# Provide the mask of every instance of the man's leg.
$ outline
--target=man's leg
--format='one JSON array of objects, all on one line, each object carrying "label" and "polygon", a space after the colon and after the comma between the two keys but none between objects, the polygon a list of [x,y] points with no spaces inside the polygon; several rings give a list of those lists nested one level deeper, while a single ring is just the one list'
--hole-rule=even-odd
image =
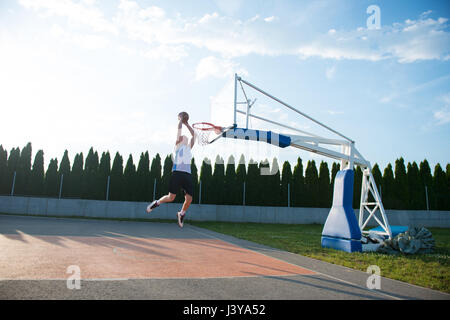
[{"label": "man's leg", "polygon": [[192,196],[186,193],[185,196],[185,200],[182,207],[182,212],[186,212],[188,209],[192,201]]},{"label": "man's leg", "polygon": [[160,205],[160,203],[164,203],[173,202],[175,200],[176,196],[177,195],[170,192],[168,194],[162,197],[158,200],[157,200]]},{"label": "man's leg", "polygon": [[147,213],[149,213],[154,209],[160,205],[162,203],[166,203],[174,201],[174,200],[176,196],[177,195],[170,192],[168,194],[162,197],[158,200],[153,201],[152,203],[148,205],[147,209]]},{"label": "man's leg", "polygon": [[183,222],[186,212],[188,209],[192,201],[192,196],[186,193],[185,194],[185,200],[183,204],[182,209],[181,211],[177,213],[178,221],[178,225],[181,227],[183,227]]}]

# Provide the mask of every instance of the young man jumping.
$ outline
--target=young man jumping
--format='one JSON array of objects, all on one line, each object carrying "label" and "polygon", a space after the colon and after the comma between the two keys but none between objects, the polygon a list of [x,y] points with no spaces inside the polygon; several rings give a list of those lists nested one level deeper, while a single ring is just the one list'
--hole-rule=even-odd
[{"label": "young man jumping", "polygon": [[[178,225],[182,228],[185,215],[192,201],[193,191],[193,186],[191,172],[191,161],[192,157],[191,150],[195,142],[195,135],[194,131],[188,122],[189,117],[186,112],[181,112],[178,116],[179,121],[174,153],[174,162],[171,177],[169,181],[169,193],[158,200],[153,201],[147,208],[147,213],[149,213],[161,204],[171,202],[175,199],[177,193],[180,188],[184,189],[185,199],[181,211],[177,213]],[[187,137],[181,134],[183,123],[192,135],[190,142]]]}]

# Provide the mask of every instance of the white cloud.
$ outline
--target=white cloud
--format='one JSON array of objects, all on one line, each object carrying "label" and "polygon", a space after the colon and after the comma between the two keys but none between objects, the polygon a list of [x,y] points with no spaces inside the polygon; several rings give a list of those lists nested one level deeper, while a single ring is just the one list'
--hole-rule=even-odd
[{"label": "white cloud", "polygon": [[276,20],[278,18],[274,16],[269,16],[271,17],[267,17],[263,20],[267,22],[272,22]]},{"label": "white cloud", "polygon": [[327,113],[331,115],[338,115],[343,114],[345,113],[341,111],[331,110],[327,110]]},{"label": "white cloud", "polygon": [[[408,19],[403,22],[390,25],[383,25],[380,30],[370,30],[360,27],[351,31],[331,29],[321,34],[300,34],[289,25],[268,23],[279,19],[273,15],[262,19],[259,15],[244,21],[217,12],[207,13],[200,17],[186,17],[179,14],[171,17],[159,6],[143,6],[136,1],[120,0],[116,15],[108,20],[97,6],[97,1],[88,0],[77,2],[69,0],[19,0],[20,4],[26,8],[35,10],[47,16],[66,17],[70,23],[89,27],[95,32],[101,32],[118,35],[122,30],[131,41],[141,41],[151,46],[147,50],[147,57],[164,58],[163,52],[169,52],[168,57],[171,61],[179,60],[186,56],[189,47],[205,49],[226,59],[255,54],[264,56],[287,55],[296,55],[303,59],[314,57],[337,60],[345,59],[375,61],[394,59],[401,63],[409,63],[422,60],[445,60],[450,58],[450,34],[448,30],[448,19],[444,17],[434,19],[429,17],[430,11],[423,12],[416,20]],[[227,14],[234,11],[241,6],[241,1],[215,1],[220,9]]]},{"label": "white cloud", "polygon": [[450,110],[448,107],[434,112],[433,114],[434,118],[437,122],[438,125],[442,125],[445,124],[450,123]]},{"label": "white cloud", "polygon": [[395,59],[401,63],[409,63],[420,60],[442,60],[449,56],[450,48],[450,33],[446,31],[448,26],[446,18],[440,18],[436,20],[430,18],[424,19],[425,15],[417,20],[407,20],[403,23],[395,23],[391,26],[384,26],[379,30],[370,30],[361,28],[351,31],[337,31],[333,29],[329,30],[327,34],[317,37],[314,41],[304,44],[300,44],[297,50],[300,57],[304,59],[312,57],[318,57],[338,60],[345,59],[378,61],[386,59]]},{"label": "white cloud", "polygon": [[216,12],[206,14],[199,18],[186,18],[179,15],[172,19],[162,14],[149,20],[143,18],[142,11],[147,10],[134,1],[120,0],[119,11],[114,20],[118,28],[123,29],[132,40],[139,40],[151,44],[180,45],[193,46],[199,48],[203,48],[227,58],[242,56],[254,53],[262,55],[272,55],[286,53],[282,48],[288,46],[282,43],[273,44],[273,38],[280,38],[267,36],[271,33],[282,33],[281,29],[275,30],[257,16],[246,21],[242,21],[222,15]]},{"label": "white cloud", "polygon": [[141,56],[150,59],[166,59],[173,62],[180,61],[184,57],[188,55],[185,46],[179,45],[181,46],[170,46],[164,44],[157,46],[147,49],[141,51]]},{"label": "white cloud", "polygon": [[26,8],[44,12],[44,16],[59,16],[68,18],[69,22],[75,24],[88,26],[97,32],[105,32],[115,34],[119,33],[116,27],[104,17],[102,11],[94,6],[95,2],[93,1],[74,2],[69,0],[19,0],[19,3]]},{"label": "white cloud", "polygon": [[49,32],[60,40],[66,43],[71,43],[86,49],[92,49],[92,50],[104,48],[108,46],[109,40],[105,37],[100,35],[94,34],[75,34],[65,31],[60,25],[54,24]]},{"label": "white cloud", "polygon": [[433,112],[433,117],[436,122],[437,125],[442,125],[450,123],[450,93],[444,95],[438,100],[441,100],[444,104],[444,106],[439,110]]},{"label": "white cloud", "polygon": [[326,78],[331,80],[332,79],[334,78],[336,71],[336,67],[334,66],[331,67],[326,69]]},{"label": "white cloud", "polygon": [[236,64],[235,64],[229,60],[224,60],[211,56],[201,59],[197,66],[195,80],[201,80],[210,76],[218,78],[227,78],[233,74],[236,67]]},{"label": "white cloud", "polygon": [[218,16],[217,12],[212,13],[214,14],[206,14],[198,21],[200,24],[205,23],[207,23],[213,20],[214,19],[218,18]]}]

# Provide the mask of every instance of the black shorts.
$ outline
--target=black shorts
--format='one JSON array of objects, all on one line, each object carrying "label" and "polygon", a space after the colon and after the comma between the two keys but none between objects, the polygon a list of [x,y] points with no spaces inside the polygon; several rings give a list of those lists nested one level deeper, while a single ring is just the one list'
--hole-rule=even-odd
[{"label": "black shorts", "polygon": [[190,173],[179,171],[173,171],[171,177],[169,181],[169,192],[176,195],[180,188],[182,188],[187,195],[193,196],[193,190],[192,177]]}]

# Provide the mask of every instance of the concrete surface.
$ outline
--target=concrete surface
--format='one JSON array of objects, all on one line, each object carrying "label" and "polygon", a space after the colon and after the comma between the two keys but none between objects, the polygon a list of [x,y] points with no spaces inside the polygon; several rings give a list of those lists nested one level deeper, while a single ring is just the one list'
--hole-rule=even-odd
[{"label": "concrete surface", "polygon": [[[273,299],[277,300],[320,299],[353,300],[441,299],[448,300],[450,295],[382,277],[380,290],[367,288],[366,283],[369,275],[366,273],[312,259],[188,225],[181,229],[174,223],[135,222],[0,215],[0,237],[4,245],[2,250],[7,250],[8,243],[19,241],[24,242],[20,251],[9,251],[15,259],[23,258],[36,242],[45,241],[46,237],[57,238],[59,243],[50,243],[56,248],[41,253],[41,257],[36,254],[22,266],[39,268],[40,262],[55,256],[55,249],[62,250],[66,245],[67,254],[71,254],[70,240],[76,237],[87,239],[94,237],[113,239],[119,242],[132,242],[135,246],[128,247],[130,256],[149,249],[140,240],[157,239],[161,245],[166,240],[180,240],[178,246],[183,247],[183,240],[193,239],[206,243],[213,240],[263,256],[277,263],[277,267],[265,266],[271,270],[271,275],[264,274],[257,268],[258,264],[250,258],[246,265],[255,264],[254,275],[247,269],[247,276],[205,277],[200,276],[157,278],[149,277],[139,278],[125,277],[121,278],[81,279],[80,289],[67,289],[67,278],[49,279],[42,280],[5,278],[13,267],[4,262],[0,267],[0,299],[188,299],[230,299],[234,300],[251,299]],[[286,263],[312,272],[309,274],[283,274],[278,267]],[[208,258],[226,264],[230,247],[213,252]],[[92,260],[96,258],[95,251],[97,242],[83,243],[91,248]],[[203,251],[191,252],[192,259],[205,259]],[[173,250],[169,247],[165,249],[159,248],[167,255],[173,254]],[[122,271],[126,273],[128,266],[122,263]],[[134,262],[131,258],[128,263],[130,270]],[[151,257],[155,257],[150,253],[146,253]],[[111,259],[111,266],[115,262]]]}]

